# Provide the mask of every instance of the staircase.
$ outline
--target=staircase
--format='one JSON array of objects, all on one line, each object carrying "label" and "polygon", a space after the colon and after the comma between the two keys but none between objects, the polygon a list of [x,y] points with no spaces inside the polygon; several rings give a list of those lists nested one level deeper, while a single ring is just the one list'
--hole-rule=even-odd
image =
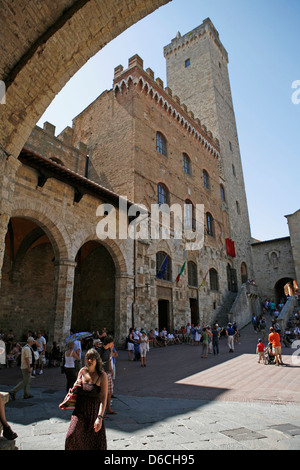
[{"label": "staircase", "polygon": [[237,292],[230,292],[229,290],[225,296],[222,304],[217,310],[213,320],[215,322],[216,320],[221,327],[226,327],[229,321],[228,316],[231,310],[233,304],[237,296]]},{"label": "staircase", "polygon": [[298,302],[295,297],[290,297],[285,304],[279,315],[277,319],[277,321],[280,325],[282,331],[284,331],[289,319],[293,322],[294,320],[294,315],[300,308],[298,304]]}]

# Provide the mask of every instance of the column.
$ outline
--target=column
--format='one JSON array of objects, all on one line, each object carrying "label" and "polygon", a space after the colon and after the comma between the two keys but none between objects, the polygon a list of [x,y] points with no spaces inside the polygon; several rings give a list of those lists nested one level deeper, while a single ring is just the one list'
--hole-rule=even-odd
[{"label": "column", "polygon": [[0,287],[1,285],[2,274],[2,270],[5,248],[5,239],[7,231],[7,227],[11,216],[13,205],[13,198],[14,194],[15,182],[16,173],[18,168],[21,163],[17,159],[12,156],[8,156],[0,147]]},{"label": "column", "polygon": [[54,312],[52,324],[50,326],[49,337],[49,341],[55,341],[59,344],[63,344],[64,339],[69,336],[70,332],[72,317],[73,292],[74,286],[74,279],[76,264],[73,260],[62,259],[55,262],[55,285],[53,303],[54,308],[53,309]]},{"label": "column", "polygon": [[132,319],[134,295],[134,280],[133,276],[126,273],[121,273],[116,276],[115,293],[115,341],[117,345],[123,346],[125,343],[125,339],[128,335],[130,326],[132,328]]}]

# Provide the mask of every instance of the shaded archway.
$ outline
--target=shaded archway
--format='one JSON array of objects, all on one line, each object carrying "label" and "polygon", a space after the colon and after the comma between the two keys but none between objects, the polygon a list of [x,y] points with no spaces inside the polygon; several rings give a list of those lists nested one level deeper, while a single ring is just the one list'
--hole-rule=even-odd
[{"label": "shaded archway", "polygon": [[285,277],[277,281],[274,288],[275,294],[276,304],[280,303],[282,299],[286,300],[287,296],[294,296],[296,291],[298,290],[298,287],[297,282],[293,279],[289,277]]},{"label": "shaded archway", "polygon": [[77,331],[81,330],[86,331],[99,331],[104,327],[110,332],[115,332],[116,300],[116,269],[114,261],[110,253],[104,245],[96,241],[88,241],[79,250],[75,260],[77,264],[75,272],[73,302],[72,319],[72,329]]},{"label": "shaded archway", "polygon": [[164,327],[168,330],[166,331],[171,331],[171,327],[170,308],[170,304],[169,300],[163,299],[159,299],[158,302],[158,326],[160,333]]},{"label": "shaded archway", "polygon": [[17,340],[25,339],[28,330],[36,331],[37,329],[44,330],[48,333],[54,321],[55,309],[55,269],[54,265],[55,259],[55,250],[47,234],[37,222],[25,218],[15,217],[10,219],[5,240],[5,250],[0,293],[0,329],[7,330],[12,329]]}]

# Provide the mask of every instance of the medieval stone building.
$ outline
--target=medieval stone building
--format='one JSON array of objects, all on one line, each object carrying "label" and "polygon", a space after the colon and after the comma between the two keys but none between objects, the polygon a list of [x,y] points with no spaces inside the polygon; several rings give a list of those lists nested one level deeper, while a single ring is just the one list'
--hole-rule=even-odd
[{"label": "medieval stone building", "polygon": [[[104,327],[114,332],[117,342],[121,345],[130,327],[178,329],[187,323],[208,322],[227,314],[243,283],[254,276],[250,238],[250,228],[239,147],[227,68],[228,56],[210,19],[185,36],[178,35],[164,50],[167,64],[167,87],[150,69],[144,70],[142,59],[137,55],[129,59],[128,67],[116,66],[114,73],[113,89],[104,92],[79,115],[74,119],[72,128],[67,128],[56,138],[54,125],[45,122],[43,130],[36,126],[19,157],[21,164],[16,173],[13,203],[6,239],[0,299],[0,328],[13,329],[18,337],[29,329],[47,329],[51,340],[61,341],[71,329],[98,330]],[[188,236],[175,237],[178,216],[182,225],[195,229],[199,204],[203,209],[204,234],[203,245],[197,249],[188,249]],[[153,203],[157,204],[163,215],[169,215],[170,224],[165,228],[163,218],[159,224],[169,236],[155,237],[149,228]],[[116,225],[115,236],[99,236],[99,224],[106,220]],[[167,213],[166,207],[174,206],[181,208],[181,214]],[[132,227],[146,231],[135,237],[128,236]],[[244,308],[252,309],[243,299]]]}]

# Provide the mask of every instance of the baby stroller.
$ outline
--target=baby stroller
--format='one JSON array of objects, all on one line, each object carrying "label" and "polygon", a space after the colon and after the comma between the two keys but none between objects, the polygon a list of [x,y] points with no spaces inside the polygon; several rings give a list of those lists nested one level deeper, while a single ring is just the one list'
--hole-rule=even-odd
[{"label": "baby stroller", "polygon": [[265,356],[267,364],[275,364],[275,355],[273,354],[272,347],[272,343],[269,343],[267,347],[265,352]]}]

